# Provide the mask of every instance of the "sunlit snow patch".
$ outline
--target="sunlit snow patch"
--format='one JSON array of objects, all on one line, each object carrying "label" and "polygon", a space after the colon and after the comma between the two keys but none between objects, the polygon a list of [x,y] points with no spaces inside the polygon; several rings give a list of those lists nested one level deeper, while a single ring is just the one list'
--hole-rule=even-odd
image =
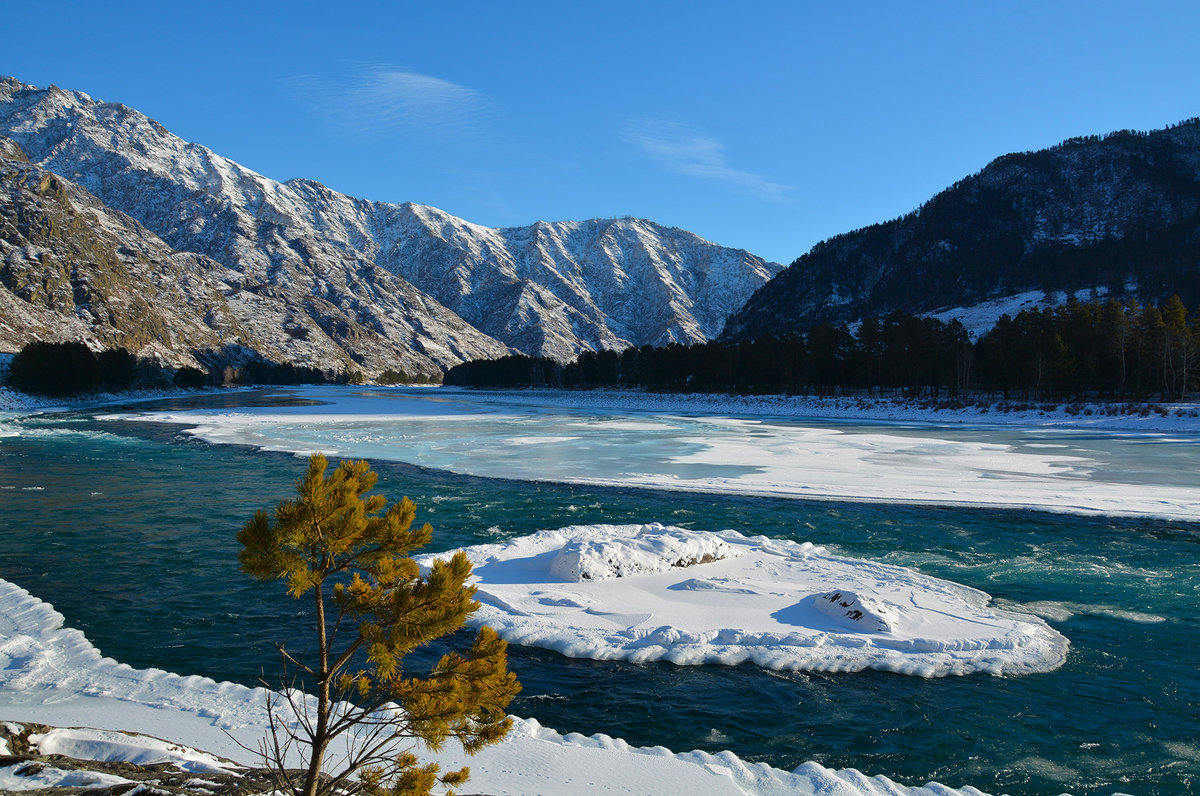
[{"label": "sunlit snow patch", "polygon": [[[99,772],[62,769],[47,765],[32,765],[27,762],[19,762],[11,765],[0,767],[0,793],[15,793],[29,791],[69,793],[97,789],[108,789],[123,785],[131,785],[131,790],[138,785],[134,781],[115,775]],[[72,789],[53,791],[49,789]]]},{"label": "sunlit snow patch", "polygon": [[[655,525],[576,526],[541,532],[504,543],[468,547],[481,606],[472,621],[493,626],[510,643],[548,648],[572,657],[699,664],[751,662],[777,670],[854,671],[871,668],[929,677],[977,672],[1020,674],[1053,670],[1064,662],[1069,642],[1039,618],[994,607],[983,592],[900,567],[835,556],[812,544],[745,536],[735,531],[705,533]],[[436,555],[420,559],[427,567]]]},{"label": "sunlit snow patch", "polygon": [[839,621],[849,628],[878,632],[892,632],[898,630],[902,623],[902,616],[899,611],[888,605],[866,596],[861,596],[849,591],[834,591],[818,596],[813,603],[822,613]]},{"label": "sunlit snow patch", "polygon": [[123,761],[145,766],[161,764],[169,764],[185,772],[198,773],[227,773],[236,769],[236,765],[206,752],[189,748],[183,745],[140,734],[90,728],[53,728],[42,734],[31,734],[28,741],[43,755],[57,754],[79,759],[103,761]]}]

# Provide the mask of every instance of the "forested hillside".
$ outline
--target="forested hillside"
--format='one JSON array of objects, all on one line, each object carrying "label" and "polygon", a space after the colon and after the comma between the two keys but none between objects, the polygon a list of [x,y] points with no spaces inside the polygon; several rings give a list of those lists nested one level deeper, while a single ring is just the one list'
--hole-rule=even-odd
[{"label": "forested hillside", "polygon": [[802,332],[821,322],[851,322],[896,311],[919,315],[947,307],[962,307],[1028,290],[1073,291],[1107,287],[1113,295],[1124,295],[1128,286],[1138,298],[1157,302],[1177,293],[1189,307],[1200,301],[1200,120],[1194,119],[1149,134],[1127,131],[1070,140],[1046,150],[1001,156],[976,175],[963,179],[902,218],[843,234],[818,244],[762,288],[727,323],[722,339],[735,340]]}]

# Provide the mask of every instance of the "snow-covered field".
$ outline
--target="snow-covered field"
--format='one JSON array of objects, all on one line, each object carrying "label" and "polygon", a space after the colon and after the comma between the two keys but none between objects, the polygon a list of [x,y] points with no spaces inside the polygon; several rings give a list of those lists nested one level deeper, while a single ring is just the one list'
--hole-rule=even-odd
[{"label": "snow-covered field", "polygon": [[304,454],[317,450],[336,456],[398,461],[477,476],[778,497],[1035,509],[1068,513],[1200,519],[1200,483],[1192,475],[1200,455],[1200,410],[1194,405],[1175,405],[1163,413],[1116,415],[1065,409],[983,414],[978,410],[936,411],[884,400],[716,396],[673,396],[619,392],[482,392],[455,390],[398,390],[312,387],[288,391],[320,405],[224,410],[124,413],[120,417],[185,424],[201,439]]},{"label": "snow-covered field", "polygon": [[[248,765],[259,762],[238,744],[255,745],[265,732],[264,691],[198,677],[183,677],[156,669],[138,670],[104,657],[78,630],[64,627],[62,614],[16,585],[0,582],[0,721],[32,721],[65,727],[89,727],[140,733],[170,740],[171,744],[94,731],[55,732],[42,739],[44,753],[60,752],[92,759],[132,759],[141,763],[162,761],[185,765],[200,773],[220,766],[211,753]],[[971,787],[957,791],[938,785],[910,789],[882,777],[868,777],[854,770],[833,771],[809,762],[790,772],[742,761],[728,751],[714,755],[698,751],[678,754],[661,747],[633,748],[621,740],[603,736],[562,735],[531,720],[517,719],[508,739],[469,758],[450,748],[431,758],[450,768],[469,764],[473,773],[467,789],[475,793],[513,794],[687,793],[696,796],[815,794],[834,796],[980,793]],[[12,792],[29,785],[85,787],[76,774],[51,772],[35,783],[23,782],[12,766],[0,767],[0,788]]]},{"label": "snow-covered field", "polygon": [[[571,657],[644,661],[664,660],[677,664],[754,664],[780,670],[855,671],[870,668],[929,677],[976,672],[1013,675],[1053,670],[1065,661],[1068,641],[1039,618],[991,608],[987,594],[899,567],[835,556],[814,545],[742,535],[732,530],[714,534],[656,525],[578,526],[541,532],[507,542],[466,548],[482,608],[471,621],[491,626],[511,643],[549,648]],[[418,561],[428,567],[437,556],[424,556]]]}]

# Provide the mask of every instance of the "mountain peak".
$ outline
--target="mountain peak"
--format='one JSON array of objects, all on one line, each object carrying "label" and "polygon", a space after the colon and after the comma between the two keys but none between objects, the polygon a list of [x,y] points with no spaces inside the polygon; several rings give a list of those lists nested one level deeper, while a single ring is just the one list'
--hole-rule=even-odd
[{"label": "mountain peak", "polygon": [[[410,332],[409,342],[443,368],[465,357],[500,355],[509,346],[530,354],[570,359],[581,351],[680,341],[701,342],[720,332],[726,316],[782,267],[739,250],[724,249],[687,232],[632,218],[548,223],[501,229],[474,224],[428,205],[370,201],[344,195],[312,179],[271,180],[200,145],[184,141],[135,109],[95,101],[81,93],[33,88],[9,79],[0,93],[0,134],[11,137],[37,166],[75,181],[112,208],[128,214],[176,250],[206,256],[238,274],[239,289],[267,293],[307,290],[311,296],[335,297],[339,307],[358,306],[353,324],[323,316],[352,359],[358,353],[352,340],[399,334],[388,319],[403,318],[408,329],[466,326],[476,335],[471,345],[437,343]],[[465,330],[454,339],[468,340]]]}]

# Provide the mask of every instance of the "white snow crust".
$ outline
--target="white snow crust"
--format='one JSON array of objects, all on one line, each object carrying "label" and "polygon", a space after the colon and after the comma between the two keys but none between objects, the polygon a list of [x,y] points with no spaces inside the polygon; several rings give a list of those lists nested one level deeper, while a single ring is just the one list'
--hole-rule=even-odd
[{"label": "white snow crust", "polygon": [[72,788],[86,790],[108,788],[126,784],[135,784],[131,780],[109,773],[61,769],[50,766],[43,767],[35,773],[23,773],[27,764],[19,763],[8,766],[0,767],[0,793],[11,793],[54,788]]},{"label": "white snow crust", "polygon": [[[155,669],[137,670],[103,656],[79,631],[65,627],[62,614],[16,585],[0,579],[0,721],[31,721],[69,727],[90,727],[151,735],[194,749],[202,749],[249,766],[258,762],[237,743],[253,745],[265,734],[264,691],[194,676],[186,677]],[[603,735],[560,734],[532,720],[516,718],[508,738],[468,759],[459,749],[421,755],[450,769],[470,765],[469,791],[485,793],[535,793],[548,795],[686,793],[690,796],[923,796],[982,796],[974,787],[957,790],[933,783],[923,787],[907,787],[882,776],[869,777],[853,769],[834,771],[810,762],[788,772],[757,763],[746,763],[728,751],[712,754],[700,751],[678,754],[662,747],[632,747],[622,740]],[[125,755],[142,759],[156,751],[157,742],[121,734],[59,729],[43,736],[43,747],[69,748],[109,760]],[[65,784],[78,788],[111,786],[120,782],[70,780],[71,772],[49,773],[37,787]],[[14,792],[31,783],[9,768],[0,768],[0,789]],[[207,756],[177,751],[186,764],[204,766]]]},{"label": "white snow crust", "polygon": [[641,528],[627,538],[607,539],[584,539],[569,541],[561,548],[550,564],[550,573],[567,581],[597,581],[655,573],[731,557],[741,554],[717,536],[678,529],[667,529],[659,525],[649,525]]},{"label": "white snow crust", "polygon": [[[1023,292],[991,299],[969,306],[937,309],[922,315],[947,323],[956,319],[962,324],[973,339],[978,339],[991,330],[1002,316],[1006,314],[1014,318],[1023,310],[1036,310],[1059,307],[1071,298],[1084,303],[1091,301],[1093,297],[1104,299],[1110,291],[1107,286],[1100,285],[1089,289],[1081,289],[1069,294],[1063,291],[1048,292],[1040,290]],[[1136,283],[1131,283],[1125,287],[1131,292],[1137,289]]]},{"label": "white snow crust", "polygon": [[903,615],[893,607],[872,597],[845,590],[836,590],[817,596],[812,603],[822,613],[851,627],[857,626],[865,631],[884,632],[897,632],[903,628]]},{"label": "white snow crust", "polygon": [[[707,534],[653,524],[575,526],[541,532],[504,543],[466,547],[482,607],[471,621],[490,626],[511,643],[548,648],[568,656],[641,662],[664,660],[677,664],[737,664],[749,662],[775,670],[856,671],[870,668],[926,677],[984,672],[1007,675],[1049,671],[1064,663],[1069,642],[1041,619],[991,606],[986,593],[900,567],[836,556],[813,544],[746,536],[734,531]],[[721,559],[682,567],[664,563],[677,555],[655,556],[647,566],[647,550],[726,550]],[[588,563],[599,563],[598,577],[583,577],[581,567],[561,566],[561,560],[574,561],[578,550],[604,551]],[[427,568],[440,554],[417,559]]]},{"label": "white snow crust", "polygon": [[29,742],[43,755],[57,754],[80,759],[112,762],[123,761],[145,766],[166,763],[186,772],[202,774],[234,771],[236,767],[208,753],[179,745],[153,737],[93,728],[54,728],[45,733],[29,735]]}]

